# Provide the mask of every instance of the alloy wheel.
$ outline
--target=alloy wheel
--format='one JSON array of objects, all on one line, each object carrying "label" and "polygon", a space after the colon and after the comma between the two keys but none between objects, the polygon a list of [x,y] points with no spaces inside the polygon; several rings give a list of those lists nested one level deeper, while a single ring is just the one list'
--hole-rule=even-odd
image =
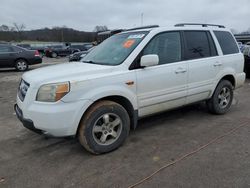
[{"label": "alloy wheel", "polygon": [[95,123],[93,127],[92,134],[94,139],[98,144],[103,145],[110,145],[114,143],[119,137],[121,133],[122,129],[122,122],[120,117],[115,114],[111,113],[105,113],[107,114],[103,114]]}]

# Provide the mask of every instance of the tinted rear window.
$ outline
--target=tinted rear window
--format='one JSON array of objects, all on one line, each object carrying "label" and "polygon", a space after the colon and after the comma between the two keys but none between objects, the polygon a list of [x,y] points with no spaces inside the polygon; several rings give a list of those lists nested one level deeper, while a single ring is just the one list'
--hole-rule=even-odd
[{"label": "tinted rear window", "polygon": [[216,54],[215,48],[213,42],[213,40],[212,42],[210,37],[209,39],[209,34],[205,31],[185,31],[185,38],[186,44],[185,55],[185,59],[189,60],[192,59],[203,58],[213,56],[217,55]]},{"label": "tinted rear window", "polygon": [[230,32],[224,31],[214,31],[214,32],[221,47],[222,51],[224,55],[239,53],[239,50],[237,45],[233,37]]}]

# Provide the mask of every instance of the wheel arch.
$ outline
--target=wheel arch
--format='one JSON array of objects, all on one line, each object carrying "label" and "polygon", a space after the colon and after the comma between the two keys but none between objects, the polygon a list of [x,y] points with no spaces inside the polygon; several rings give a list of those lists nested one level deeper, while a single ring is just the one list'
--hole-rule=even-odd
[{"label": "wheel arch", "polygon": [[133,104],[131,103],[129,99],[123,96],[119,95],[112,95],[110,96],[106,96],[98,99],[92,102],[86,109],[83,113],[81,118],[78,124],[77,131],[76,130],[76,135],[78,135],[79,126],[81,122],[82,119],[88,110],[94,105],[98,102],[104,100],[112,101],[117,103],[124,107],[128,114],[130,118],[130,128],[134,130],[136,128],[138,119],[138,110],[134,108]]},{"label": "wheel arch", "polygon": [[[232,74],[228,74],[228,75],[223,76],[219,82],[222,80],[229,80],[227,81],[231,82],[232,86],[235,87],[236,82],[235,78]],[[218,84],[217,83],[217,85],[218,85]]]},{"label": "wheel arch", "polygon": [[236,80],[233,74],[226,74],[222,76],[221,77],[218,81],[216,85],[214,87],[209,97],[210,99],[212,97],[215,91],[215,90],[219,84],[222,80],[228,80],[232,85],[234,89],[236,85]]},{"label": "wheel arch", "polygon": [[23,57],[19,57],[17,58],[16,58],[14,62],[16,63],[16,62],[20,60],[24,60],[25,61],[29,64],[27,59]]}]

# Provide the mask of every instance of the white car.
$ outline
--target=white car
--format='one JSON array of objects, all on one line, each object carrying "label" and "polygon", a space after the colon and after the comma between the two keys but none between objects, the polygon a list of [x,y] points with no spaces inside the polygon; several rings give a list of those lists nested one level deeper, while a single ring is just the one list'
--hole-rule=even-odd
[{"label": "white car", "polygon": [[233,99],[233,91],[244,84],[245,76],[243,70],[244,58],[238,47],[235,39],[230,31],[222,26],[202,24],[195,26],[188,24],[180,24],[173,27],[147,27],[128,30],[115,35],[106,40],[84,57],[83,62],[68,63],[42,68],[25,73],[22,77],[18,92],[15,110],[18,117],[22,122],[24,126],[38,133],[47,134],[59,137],[76,135],[83,146],[89,151],[96,154],[110,152],[123,144],[131,129],[135,129],[138,119],[160,112],[201,101],[206,101],[209,110],[215,114],[225,114],[229,109]]}]

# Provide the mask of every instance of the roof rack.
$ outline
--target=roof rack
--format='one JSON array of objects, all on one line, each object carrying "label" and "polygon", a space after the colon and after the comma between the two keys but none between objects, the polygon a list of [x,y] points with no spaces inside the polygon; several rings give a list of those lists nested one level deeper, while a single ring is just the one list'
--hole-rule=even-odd
[{"label": "roof rack", "polygon": [[221,28],[225,28],[226,27],[222,25],[210,24],[195,23],[179,23],[181,24],[176,24],[175,27],[184,27],[186,25],[199,25],[203,27],[213,26]]},{"label": "roof rack", "polygon": [[147,29],[159,27],[159,25],[149,25],[147,26],[137,27],[129,29],[124,30],[126,31],[129,31],[141,29]]}]

